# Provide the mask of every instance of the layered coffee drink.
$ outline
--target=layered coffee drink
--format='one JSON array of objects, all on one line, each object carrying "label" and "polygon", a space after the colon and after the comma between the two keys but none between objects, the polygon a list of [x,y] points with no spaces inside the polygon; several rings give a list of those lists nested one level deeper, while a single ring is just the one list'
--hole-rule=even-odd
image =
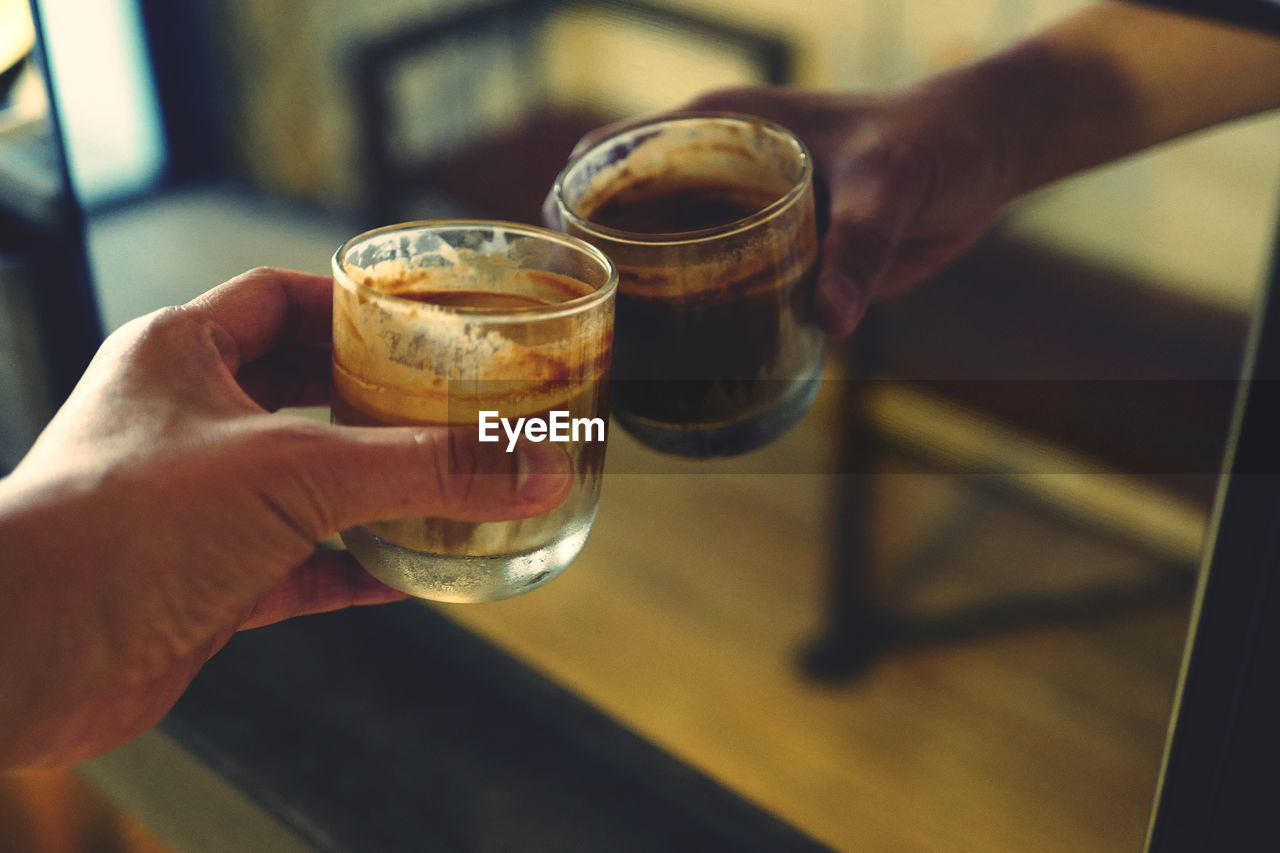
[{"label": "layered coffee drink", "polygon": [[555,191],[565,230],[598,246],[616,262],[620,277],[614,369],[614,415],[619,423],[652,447],[689,456],[729,455],[757,448],[783,433],[806,413],[818,388],[824,352],[823,337],[812,318],[811,303],[818,251],[809,162],[803,146],[784,129],[752,118],[716,115],[675,118],[630,128],[581,155],[562,172]]},{"label": "layered coffee drink", "polygon": [[[567,425],[561,446],[573,465],[573,484],[566,500],[552,511],[524,520],[474,522],[442,518],[391,519],[342,531],[343,542],[370,572],[390,585],[422,597],[451,601],[493,600],[533,589],[560,573],[584,546],[594,518],[606,445],[609,369],[612,351],[613,269],[598,251],[566,261],[561,257],[590,247],[550,242],[543,230],[478,222],[405,225],[420,243],[407,255],[395,245],[401,234],[380,243],[382,254],[348,252],[340,276],[335,272],[333,388],[333,421],[353,425],[434,425],[460,431],[463,441],[480,441],[482,425],[531,420]],[[509,451],[515,440],[491,434]],[[488,228],[486,240],[466,230]]]}]

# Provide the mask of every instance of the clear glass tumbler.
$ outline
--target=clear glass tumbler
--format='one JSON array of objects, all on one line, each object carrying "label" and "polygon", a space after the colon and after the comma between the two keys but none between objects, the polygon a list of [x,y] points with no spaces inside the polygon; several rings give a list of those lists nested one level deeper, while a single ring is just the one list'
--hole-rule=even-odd
[{"label": "clear glass tumbler", "polygon": [[488,434],[508,445],[497,418],[561,420],[560,437],[573,465],[573,487],[562,504],[546,514],[513,521],[465,522],[442,518],[395,519],[343,530],[341,540],[366,569],[386,584],[419,597],[452,602],[494,601],[535,589],[560,574],[585,546],[596,513],[608,418],[608,377],[612,348],[616,271],[606,255],[580,240],[537,227],[487,221],[436,221],[394,225],[359,235],[342,246],[334,256],[333,421],[361,425],[436,425],[469,430],[479,439],[482,417],[489,420]]},{"label": "clear glass tumbler", "polygon": [[734,455],[772,442],[803,417],[817,393],[823,366],[825,338],[811,316],[818,251],[810,156],[800,140],[781,126],[754,117],[724,114],[687,114],[631,124],[574,157],[557,178],[553,194],[562,229],[599,247],[616,263],[620,276],[612,392],[614,418],[641,441],[656,449],[694,457]]}]

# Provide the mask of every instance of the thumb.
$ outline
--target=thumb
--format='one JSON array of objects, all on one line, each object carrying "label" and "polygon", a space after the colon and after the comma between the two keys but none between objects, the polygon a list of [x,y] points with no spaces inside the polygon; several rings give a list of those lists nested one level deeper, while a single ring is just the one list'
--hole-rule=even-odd
[{"label": "thumb", "polygon": [[913,212],[914,186],[902,180],[891,156],[881,150],[837,159],[826,176],[831,200],[828,228],[822,243],[822,259],[815,300],[819,321],[830,334],[841,336],[851,333],[860,321],[874,297],[880,281],[897,253],[901,236]]},{"label": "thumb", "polygon": [[508,453],[505,443],[479,443],[474,429],[435,427],[356,427],[323,425],[303,421],[274,428],[267,440],[258,442],[260,452],[251,455],[261,461],[258,480],[269,493],[274,508],[314,541],[356,524],[406,517],[434,516],[466,521],[492,521],[530,517],[554,508],[567,496],[572,480],[572,465],[566,453],[556,444],[521,442]]},{"label": "thumb", "polygon": [[815,305],[819,322],[828,333],[838,337],[850,334],[862,319],[870,303],[876,283],[886,269],[895,250],[896,241],[882,224],[863,215],[833,209],[830,224],[822,244],[822,261],[816,288]]}]

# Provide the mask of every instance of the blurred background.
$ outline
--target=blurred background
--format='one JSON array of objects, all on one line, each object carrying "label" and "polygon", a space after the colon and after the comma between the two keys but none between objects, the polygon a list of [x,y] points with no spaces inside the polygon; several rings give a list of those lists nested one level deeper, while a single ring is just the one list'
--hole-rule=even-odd
[{"label": "blurred background", "polygon": [[[1056,185],[1018,203],[975,252],[908,297],[875,309],[857,335],[832,349],[822,395],[806,421],[776,445],[740,460],[692,464],[656,456],[614,429],[600,516],[584,555],[564,578],[525,599],[442,610],[745,797],[839,850],[1135,850],[1143,837],[1169,718],[1194,581],[1249,319],[1271,258],[1280,188],[1279,116],[1271,115],[1211,131]],[[867,90],[897,85],[989,53],[1087,4],[1076,0],[888,0],[576,2],[257,0],[48,0],[37,4],[53,86],[43,86],[26,0],[0,1],[0,473],[18,461],[103,333],[260,264],[327,273],[330,254],[352,233],[397,220],[462,215],[537,221],[539,202],[580,134],[611,119],[673,107],[708,89],[755,82]],[[185,837],[161,815],[137,816],[92,764],[76,772],[8,775],[0,783],[0,848],[35,851],[217,849],[217,839]]]}]

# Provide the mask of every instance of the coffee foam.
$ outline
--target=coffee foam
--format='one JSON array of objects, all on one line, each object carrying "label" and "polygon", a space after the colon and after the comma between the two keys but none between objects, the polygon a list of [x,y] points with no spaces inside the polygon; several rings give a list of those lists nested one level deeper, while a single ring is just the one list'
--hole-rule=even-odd
[{"label": "coffee foam", "polygon": [[[587,308],[564,317],[539,317],[536,312],[463,313],[451,308],[403,299],[384,298],[340,284],[334,291],[334,388],[345,400],[384,421],[411,423],[474,423],[480,410],[497,410],[505,417],[521,417],[559,407],[567,400],[585,394],[589,384],[603,379],[611,356],[610,304]],[[353,273],[363,286],[387,295],[443,290],[493,290],[539,296],[553,303],[592,292],[588,286],[565,276],[492,264],[453,268],[410,268],[401,261],[389,261]]]},{"label": "coffee foam", "polygon": [[816,265],[818,252],[816,241],[806,240],[799,244],[782,242],[776,238],[750,241],[726,257],[703,260],[692,259],[685,263],[669,265],[648,263],[628,264],[625,251],[619,251],[616,262],[619,274],[619,292],[631,298],[671,301],[697,300],[711,302],[736,299],[770,290],[788,288],[804,280]]},{"label": "coffee foam", "polygon": [[[701,236],[695,231],[684,241],[680,234],[634,235],[618,236],[610,232],[569,229],[593,243],[612,258],[618,270],[620,293],[633,298],[678,301],[693,299],[708,301],[735,299],[763,291],[788,287],[805,278],[816,266],[818,254],[815,219],[811,193],[807,193],[793,205],[775,214],[767,223],[753,223],[749,230],[736,230],[731,223],[715,236]],[[628,194],[626,190],[615,190],[582,205],[592,212],[610,199]]]},{"label": "coffee foam", "polygon": [[765,223],[754,223],[749,234],[727,225],[714,237],[692,232],[686,242],[679,233],[621,235],[592,221],[592,216],[610,201],[650,195],[655,187],[731,186],[776,202],[793,190],[797,148],[789,140],[774,135],[761,120],[740,116],[664,123],[654,128],[638,128],[629,134],[601,143],[565,174],[562,199],[582,222],[566,221],[570,233],[588,240],[609,255],[619,270],[619,291],[629,297],[668,300],[705,300],[732,299],[800,281],[816,266],[818,249],[811,188]]}]

